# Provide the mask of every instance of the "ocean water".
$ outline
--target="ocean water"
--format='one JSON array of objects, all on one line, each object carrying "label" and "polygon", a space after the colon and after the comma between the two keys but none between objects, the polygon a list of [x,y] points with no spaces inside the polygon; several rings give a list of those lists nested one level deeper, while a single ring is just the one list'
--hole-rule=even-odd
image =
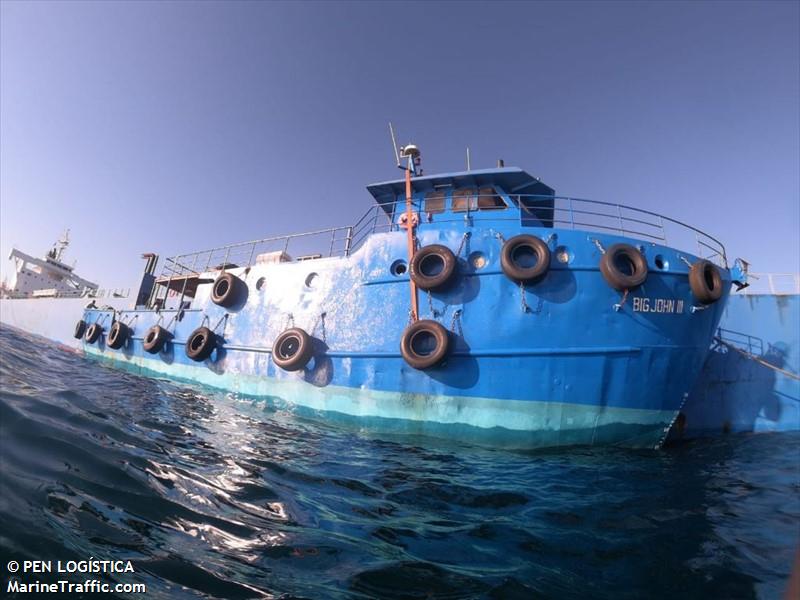
[{"label": "ocean water", "polygon": [[[119,372],[0,326],[0,546],[3,592],[7,591],[9,560],[131,560],[136,572],[99,576],[103,581],[147,584],[146,598],[448,598],[777,598],[782,596],[800,537],[800,434],[739,435],[685,443],[659,451],[589,448],[518,453],[416,438],[378,439],[362,432],[298,417],[269,403]],[[57,580],[57,576],[17,574],[20,582]]]}]

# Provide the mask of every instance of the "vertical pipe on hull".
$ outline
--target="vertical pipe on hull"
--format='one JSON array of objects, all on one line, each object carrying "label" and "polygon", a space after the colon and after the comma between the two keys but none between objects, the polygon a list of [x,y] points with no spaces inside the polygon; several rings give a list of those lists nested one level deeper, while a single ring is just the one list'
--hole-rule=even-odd
[{"label": "vertical pipe on hull", "polygon": [[[408,162],[405,174],[406,200],[406,222],[408,250],[408,264],[411,265],[415,250],[412,214],[412,197],[411,174],[413,167],[413,157],[409,155]],[[413,278],[409,277],[411,298],[411,320],[415,323],[418,319],[418,301],[417,288]]]}]

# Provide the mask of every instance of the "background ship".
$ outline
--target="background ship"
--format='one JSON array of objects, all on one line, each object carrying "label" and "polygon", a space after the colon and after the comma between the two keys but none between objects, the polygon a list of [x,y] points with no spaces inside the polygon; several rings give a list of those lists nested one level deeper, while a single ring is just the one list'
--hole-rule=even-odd
[{"label": "background ship", "polygon": [[683,409],[672,434],[673,438],[717,435],[733,432],[800,431],[800,274],[754,274],[748,276],[751,285],[729,298],[705,365]]},{"label": "background ship", "polygon": [[129,289],[101,289],[99,285],[80,276],[75,271],[75,265],[64,262],[64,253],[69,245],[69,229],[41,259],[15,248],[11,252],[8,259],[14,263],[14,271],[0,286],[0,322],[63,344],[74,346],[73,321],[67,316],[89,305],[107,307],[115,311],[132,306]]}]

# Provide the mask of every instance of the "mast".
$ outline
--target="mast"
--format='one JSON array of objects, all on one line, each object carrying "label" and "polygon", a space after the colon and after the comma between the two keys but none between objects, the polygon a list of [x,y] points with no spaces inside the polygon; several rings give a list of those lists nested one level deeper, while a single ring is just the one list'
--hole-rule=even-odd
[{"label": "mast", "polygon": [[65,250],[68,246],[70,242],[69,238],[69,234],[70,230],[66,229],[62,237],[58,240],[56,245],[57,247],[55,254],[53,258],[57,261],[61,262],[61,258]]},{"label": "mast", "polygon": [[[412,195],[412,184],[411,182],[412,174],[418,175],[417,168],[421,165],[420,152],[417,146],[410,144],[401,148],[401,155],[408,159],[405,168],[406,215],[405,224],[407,232],[408,261],[409,269],[415,252],[414,229]],[[416,322],[419,317],[417,286],[413,279],[409,276],[411,303],[411,318],[412,322]]]}]

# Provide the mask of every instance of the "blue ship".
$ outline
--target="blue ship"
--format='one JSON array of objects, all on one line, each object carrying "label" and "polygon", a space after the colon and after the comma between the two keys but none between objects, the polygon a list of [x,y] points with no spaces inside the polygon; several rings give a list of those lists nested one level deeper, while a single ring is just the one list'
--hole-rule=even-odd
[{"label": "blue ship", "polygon": [[560,197],[549,186],[519,168],[504,167],[423,176],[419,149],[412,145],[402,148],[404,178],[367,186],[376,203],[355,225],[230,245],[168,258],[157,276],[157,256],[149,255],[134,309],[86,308],[74,331],[88,357],[145,375],[198,383],[369,431],[444,437],[511,448],[592,444],[657,447],[663,442],[702,367],[738,269],[729,269],[723,245],[708,234],[662,215],[615,203]]}]

